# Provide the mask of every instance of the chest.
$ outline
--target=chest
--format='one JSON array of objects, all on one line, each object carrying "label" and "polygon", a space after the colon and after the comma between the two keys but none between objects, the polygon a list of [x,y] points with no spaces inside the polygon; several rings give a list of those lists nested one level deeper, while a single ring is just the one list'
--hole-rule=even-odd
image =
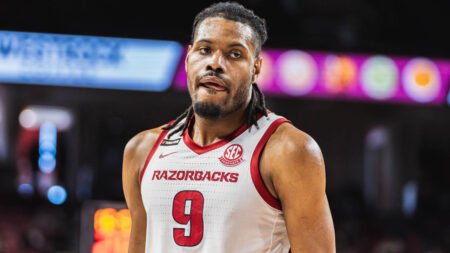
[{"label": "chest", "polygon": [[176,197],[179,192],[190,192],[197,196],[202,196],[205,205],[216,205],[218,201],[221,206],[226,206],[231,210],[251,204],[247,201],[251,196],[254,190],[250,172],[253,147],[242,142],[233,142],[219,148],[203,153],[199,154],[187,147],[185,143],[180,143],[176,145],[158,147],[147,167],[142,183],[142,192],[144,204],[150,209],[169,207]]}]

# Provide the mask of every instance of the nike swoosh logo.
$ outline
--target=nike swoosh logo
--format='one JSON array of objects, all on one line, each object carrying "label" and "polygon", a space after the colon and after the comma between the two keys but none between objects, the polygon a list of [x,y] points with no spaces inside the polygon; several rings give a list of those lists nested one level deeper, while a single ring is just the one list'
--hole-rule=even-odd
[{"label": "nike swoosh logo", "polygon": [[176,152],[172,152],[165,154],[161,153],[159,156],[159,159],[161,159],[173,154],[178,153],[178,151],[174,151]]}]

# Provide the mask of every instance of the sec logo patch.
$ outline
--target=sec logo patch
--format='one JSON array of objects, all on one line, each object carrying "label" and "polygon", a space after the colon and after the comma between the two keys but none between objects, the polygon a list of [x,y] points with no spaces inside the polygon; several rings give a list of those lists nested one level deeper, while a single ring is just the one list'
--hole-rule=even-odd
[{"label": "sec logo patch", "polygon": [[226,148],[222,157],[218,159],[226,166],[235,166],[239,164],[243,161],[243,149],[241,145],[237,144],[233,144]]}]

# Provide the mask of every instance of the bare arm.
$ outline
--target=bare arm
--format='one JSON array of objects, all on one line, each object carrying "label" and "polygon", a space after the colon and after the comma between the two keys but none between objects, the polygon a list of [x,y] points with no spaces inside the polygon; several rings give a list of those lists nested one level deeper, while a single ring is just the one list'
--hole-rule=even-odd
[{"label": "bare arm", "polygon": [[325,168],[323,158],[319,146],[311,137],[289,124],[282,124],[270,139],[266,146],[261,162],[261,168],[265,170],[269,179],[268,188],[273,190],[273,194],[281,201],[285,216],[289,240],[290,241],[292,253],[332,253],[336,252],[335,245],[335,237],[333,223],[329,206],[325,191]]},{"label": "bare arm", "polygon": [[147,156],[154,144],[160,132],[160,129],[153,129],[141,133],[132,138],[127,144],[125,148],[123,160],[122,177],[123,189],[126,201],[131,214],[132,224],[128,253],[145,253],[146,229],[146,212],[144,208],[141,195],[139,178],[141,170],[144,165]]}]

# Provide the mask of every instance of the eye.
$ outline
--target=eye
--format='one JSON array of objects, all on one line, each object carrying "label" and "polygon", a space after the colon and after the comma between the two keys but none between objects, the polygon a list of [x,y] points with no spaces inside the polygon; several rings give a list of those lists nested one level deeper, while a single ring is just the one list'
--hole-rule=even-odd
[{"label": "eye", "polygon": [[199,50],[202,55],[206,55],[210,53],[211,49],[208,47],[200,47]]},{"label": "eye", "polygon": [[237,50],[233,50],[232,52],[231,50],[230,56],[233,58],[237,59],[241,57],[241,52]]}]

